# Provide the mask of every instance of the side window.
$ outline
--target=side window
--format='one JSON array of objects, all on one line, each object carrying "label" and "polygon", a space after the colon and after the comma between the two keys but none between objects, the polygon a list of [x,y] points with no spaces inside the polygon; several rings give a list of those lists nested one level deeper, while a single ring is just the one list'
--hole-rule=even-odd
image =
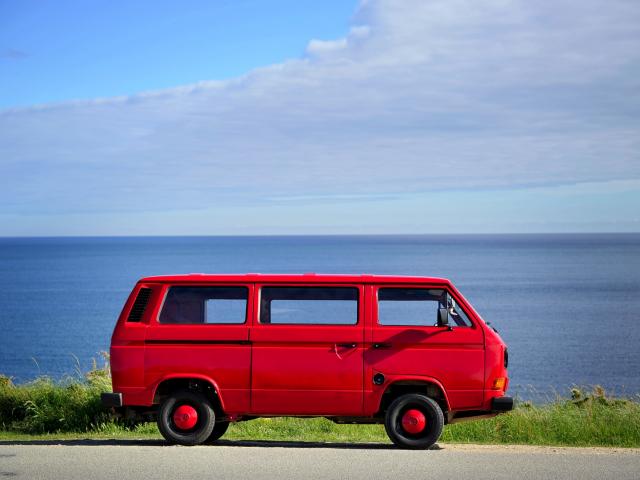
[{"label": "side window", "polygon": [[260,303],[260,323],[275,324],[356,325],[358,320],[358,289],[351,287],[262,287]]},{"label": "side window", "polygon": [[378,293],[378,323],[382,325],[423,326],[437,326],[437,318],[438,308],[448,306],[450,313],[450,326],[471,326],[471,323],[461,309],[457,308],[453,300],[444,289],[412,288],[379,288]]},{"label": "side window", "polygon": [[243,324],[246,320],[248,289],[244,287],[187,287],[177,286],[169,288],[159,319],[159,323],[176,324]]}]

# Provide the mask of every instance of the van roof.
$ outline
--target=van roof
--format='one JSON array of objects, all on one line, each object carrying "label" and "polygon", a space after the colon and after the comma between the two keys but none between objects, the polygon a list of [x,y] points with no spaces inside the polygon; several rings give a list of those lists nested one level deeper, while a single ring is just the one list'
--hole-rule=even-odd
[{"label": "van roof", "polygon": [[242,282],[259,283],[264,282],[287,283],[307,282],[312,283],[408,283],[450,284],[449,279],[433,277],[398,275],[348,274],[320,274],[314,273],[292,274],[262,274],[258,273],[236,274],[215,274],[191,273],[189,274],[173,275],[151,276],[142,278],[140,282],[174,283],[193,282]]}]

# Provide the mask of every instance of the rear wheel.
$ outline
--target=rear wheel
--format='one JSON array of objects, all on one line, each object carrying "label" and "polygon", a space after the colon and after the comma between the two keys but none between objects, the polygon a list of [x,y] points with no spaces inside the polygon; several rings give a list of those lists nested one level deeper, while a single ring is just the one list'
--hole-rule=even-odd
[{"label": "rear wheel", "polygon": [[216,422],[211,434],[207,439],[206,442],[209,443],[215,442],[225,434],[229,426],[229,422]]},{"label": "rear wheel", "polygon": [[399,397],[390,404],[385,417],[385,429],[392,442],[401,448],[418,449],[425,449],[431,447],[438,439],[442,432],[444,424],[444,416],[441,408],[434,400],[424,395],[416,394],[407,394]]},{"label": "rear wheel", "polygon": [[165,439],[171,443],[186,445],[196,445],[205,442],[212,432],[215,424],[215,414],[209,401],[202,394],[186,391],[181,391],[173,394],[163,401],[159,409],[157,422],[159,430]]}]

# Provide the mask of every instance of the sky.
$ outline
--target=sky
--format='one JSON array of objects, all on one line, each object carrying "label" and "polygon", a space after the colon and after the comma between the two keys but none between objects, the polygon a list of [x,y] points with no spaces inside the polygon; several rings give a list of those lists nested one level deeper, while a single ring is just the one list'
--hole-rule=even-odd
[{"label": "sky", "polygon": [[640,3],[635,0],[439,0],[151,2],[60,2],[0,0],[0,236],[99,235],[220,235],[257,234],[640,232]]}]

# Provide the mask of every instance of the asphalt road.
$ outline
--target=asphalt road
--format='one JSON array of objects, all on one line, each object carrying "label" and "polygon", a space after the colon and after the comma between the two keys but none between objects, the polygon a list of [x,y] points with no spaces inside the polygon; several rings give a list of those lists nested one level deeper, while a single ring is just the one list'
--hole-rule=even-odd
[{"label": "asphalt road", "polygon": [[339,479],[362,479],[395,478],[400,480],[434,478],[439,479],[579,479],[640,479],[640,449],[624,449],[441,445],[429,451],[404,451],[385,445],[357,445],[269,442],[224,442],[216,446],[184,447],[166,446],[159,442],[141,441],[95,441],[46,442],[34,443],[0,442],[0,478],[85,480],[102,479],[173,479],[194,478],[251,479],[274,478],[281,480],[306,478]]}]

